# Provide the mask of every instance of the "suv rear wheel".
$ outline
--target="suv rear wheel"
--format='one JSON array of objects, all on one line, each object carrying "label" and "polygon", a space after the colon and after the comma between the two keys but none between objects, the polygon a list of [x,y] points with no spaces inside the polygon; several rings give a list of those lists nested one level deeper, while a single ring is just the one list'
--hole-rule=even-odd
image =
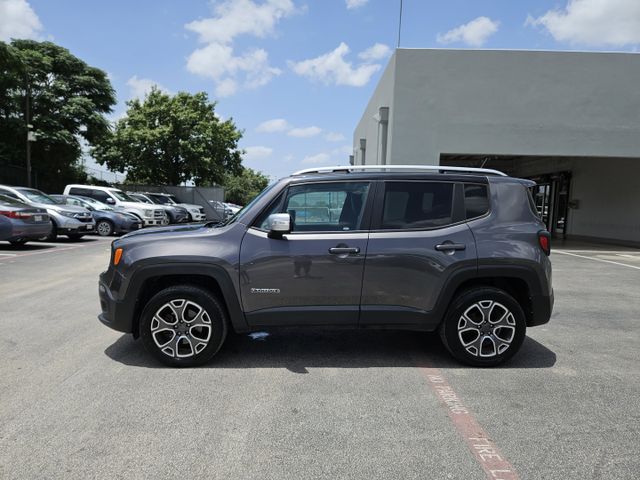
[{"label": "suv rear wheel", "polygon": [[474,366],[495,366],[512,357],[520,348],[524,340],[526,332],[526,320],[522,308],[514,298],[504,291],[493,287],[480,287],[463,292],[455,298],[440,329],[440,334],[445,346],[458,361]]},{"label": "suv rear wheel", "polygon": [[154,295],[145,307],[140,320],[140,336],[146,349],[165,365],[176,367],[188,367],[201,365],[209,361],[218,351],[226,338],[227,330],[227,320],[225,311],[218,299],[206,290],[196,286],[182,285],[167,288]]}]

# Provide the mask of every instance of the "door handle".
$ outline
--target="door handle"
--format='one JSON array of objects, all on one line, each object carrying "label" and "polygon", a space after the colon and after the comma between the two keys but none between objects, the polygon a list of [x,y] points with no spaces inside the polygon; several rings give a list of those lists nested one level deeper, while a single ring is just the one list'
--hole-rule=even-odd
[{"label": "door handle", "polygon": [[338,255],[353,254],[358,254],[361,250],[357,247],[331,247],[333,248],[329,248],[329,253],[332,254]]},{"label": "door handle", "polygon": [[450,251],[465,250],[467,245],[463,244],[449,243],[444,243],[442,244],[438,244],[435,246],[435,250],[440,251]]}]

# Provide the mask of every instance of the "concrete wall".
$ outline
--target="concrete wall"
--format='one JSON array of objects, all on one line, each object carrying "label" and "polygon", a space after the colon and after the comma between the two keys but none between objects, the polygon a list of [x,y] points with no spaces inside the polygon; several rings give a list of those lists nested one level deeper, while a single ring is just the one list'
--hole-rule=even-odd
[{"label": "concrete wall", "polygon": [[434,163],[441,153],[473,153],[634,157],[640,150],[640,89],[637,84],[640,77],[640,54],[501,51],[399,50],[396,55],[396,87],[393,162],[423,151]]},{"label": "concrete wall", "polygon": [[529,158],[519,174],[523,176],[566,170],[573,171],[571,199],[580,199],[580,208],[569,212],[568,234],[575,236],[612,239],[640,243],[640,200],[638,184],[640,167],[640,54],[618,53],[397,49],[392,58],[354,133],[354,147],[358,146],[359,138],[366,138],[368,147],[367,164],[377,163],[378,153],[371,148],[378,143],[378,127],[373,117],[380,106],[390,106],[387,164],[439,164],[440,154],[530,156],[546,156],[545,160]]},{"label": "concrete wall", "polygon": [[353,139],[354,155],[354,164],[363,164],[360,148],[360,139],[366,139],[366,164],[376,164],[380,163],[381,153],[379,150],[380,142],[379,134],[380,128],[377,118],[380,107],[389,107],[389,129],[387,149],[387,163],[389,163],[392,139],[390,128],[393,123],[393,118],[395,109],[393,105],[394,99],[395,73],[395,54],[390,60],[371,99],[364,112],[362,117],[355,130]]},{"label": "concrete wall", "polygon": [[639,54],[613,53],[398,49],[392,58],[355,132],[354,148],[363,135],[370,147],[377,143],[377,127],[372,117],[380,106],[390,106],[390,115],[388,163],[438,163],[440,153],[480,154],[638,157],[640,150],[640,58]]},{"label": "concrete wall", "polygon": [[587,158],[572,160],[572,178],[570,198],[580,200],[579,210],[569,210],[568,221],[568,235],[576,237],[587,237],[598,239],[620,240],[624,242],[640,246],[640,197],[639,193],[640,159],[610,159]]}]

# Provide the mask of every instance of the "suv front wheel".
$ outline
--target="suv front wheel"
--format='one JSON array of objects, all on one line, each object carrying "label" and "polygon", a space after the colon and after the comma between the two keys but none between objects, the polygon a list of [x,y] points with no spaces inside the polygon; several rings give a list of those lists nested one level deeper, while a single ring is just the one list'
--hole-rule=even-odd
[{"label": "suv front wheel", "polygon": [[491,287],[480,287],[463,292],[454,299],[440,328],[440,335],[445,346],[458,361],[474,366],[495,366],[512,357],[520,348],[524,340],[526,332],[526,320],[522,308],[514,298],[503,290]]},{"label": "suv front wheel", "polygon": [[208,291],[199,287],[187,285],[169,287],[155,294],[146,305],[140,319],[139,330],[140,336],[146,349],[165,365],[176,367],[189,367],[201,365],[209,361],[218,351],[223,343],[227,333],[227,322],[226,313],[219,300]]}]

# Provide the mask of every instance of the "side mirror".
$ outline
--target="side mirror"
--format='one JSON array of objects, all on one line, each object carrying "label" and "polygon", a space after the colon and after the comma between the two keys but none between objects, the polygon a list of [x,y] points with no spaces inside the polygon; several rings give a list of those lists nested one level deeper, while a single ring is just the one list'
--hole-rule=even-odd
[{"label": "side mirror", "polygon": [[281,239],[284,234],[290,233],[291,229],[291,216],[287,213],[278,213],[269,215],[267,222],[269,230],[268,237],[271,238]]},{"label": "side mirror", "polygon": [[114,205],[115,203],[115,201],[111,198],[109,197],[106,199],[106,203],[110,205]]}]

